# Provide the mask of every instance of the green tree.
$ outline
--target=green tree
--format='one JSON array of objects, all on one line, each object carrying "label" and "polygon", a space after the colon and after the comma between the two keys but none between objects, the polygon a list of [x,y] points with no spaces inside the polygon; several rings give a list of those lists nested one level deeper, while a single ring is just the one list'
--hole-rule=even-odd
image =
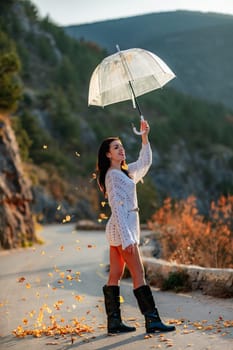
[{"label": "green tree", "polygon": [[22,95],[22,88],[19,77],[20,66],[20,61],[18,56],[14,50],[13,45],[4,33],[0,31],[0,49],[1,47],[0,56],[0,111],[13,111],[16,109],[18,102]]}]

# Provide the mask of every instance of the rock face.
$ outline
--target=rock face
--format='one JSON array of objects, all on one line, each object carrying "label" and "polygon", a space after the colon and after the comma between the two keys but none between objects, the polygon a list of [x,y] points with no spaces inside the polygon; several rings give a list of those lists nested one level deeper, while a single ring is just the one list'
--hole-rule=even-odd
[{"label": "rock face", "polygon": [[0,249],[9,249],[27,245],[36,240],[33,220],[30,208],[30,203],[32,200],[32,193],[30,188],[30,184],[23,171],[22,163],[20,158],[19,151],[15,136],[10,124],[10,121],[8,117],[0,115]]}]

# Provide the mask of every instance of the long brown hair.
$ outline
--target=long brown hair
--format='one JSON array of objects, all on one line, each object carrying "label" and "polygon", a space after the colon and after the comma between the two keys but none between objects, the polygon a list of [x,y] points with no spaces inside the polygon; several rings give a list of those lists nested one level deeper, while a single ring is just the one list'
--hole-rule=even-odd
[{"label": "long brown hair", "polygon": [[[119,137],[110,137],[106,139],[105,139],[100,146],[98,153],[97,170],[97,179],[100,189],[104,194],[106,197],[106,191],[105,180],[106,174],[108,170],[111,165],[111,160],[106,156],[110,149],[110,144],[114,141],[120,141]],[[125,161],[122,161],[121,168],[122,171],[128,176],[129,176],[129,174],[126,168],[127,167]]]}]

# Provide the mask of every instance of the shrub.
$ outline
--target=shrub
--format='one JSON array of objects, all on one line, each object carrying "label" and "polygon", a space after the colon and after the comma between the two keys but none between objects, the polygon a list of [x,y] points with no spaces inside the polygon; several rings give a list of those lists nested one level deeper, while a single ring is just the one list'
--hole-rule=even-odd
[{"label": "shrub", "polygon": [[189,279],[189,275],[185,271],[181,270],[182,271],[178,271],[170,272],[168,277],[163,282],[162,286],[162,290],[173,290],[176,292],[185,292],[191,290],[191,287]]},{"label": "shrub", "polygon": [[162,250],[162,258],[184,264],[194,264],[205,267],[228,268],[233,268],[233,196],[220,197],[218,201],[211,203],[209,215],[208,219],[199,214],[196,203],[196,198],[193,196],[188,197],[187,199],[174,202],[168,197],[164,202],[163,207],[156,212],[149,223],[149,227],[154,231],[159,232],[159,238],[161,242]]}]

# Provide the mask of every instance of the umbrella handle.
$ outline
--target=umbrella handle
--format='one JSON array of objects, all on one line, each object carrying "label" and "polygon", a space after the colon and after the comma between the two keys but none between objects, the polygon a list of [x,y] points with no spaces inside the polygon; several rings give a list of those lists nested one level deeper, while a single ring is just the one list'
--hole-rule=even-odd
[{"label": "umbrella handle", "polygon": [[[137,135],[142,135],[145,133],[145,129],[144,131],[138,131],[134,125],[135,124],[132,124],[133,132]],[[142,115],[140,117],[142,122],[144,119],[144,118]]]}]

